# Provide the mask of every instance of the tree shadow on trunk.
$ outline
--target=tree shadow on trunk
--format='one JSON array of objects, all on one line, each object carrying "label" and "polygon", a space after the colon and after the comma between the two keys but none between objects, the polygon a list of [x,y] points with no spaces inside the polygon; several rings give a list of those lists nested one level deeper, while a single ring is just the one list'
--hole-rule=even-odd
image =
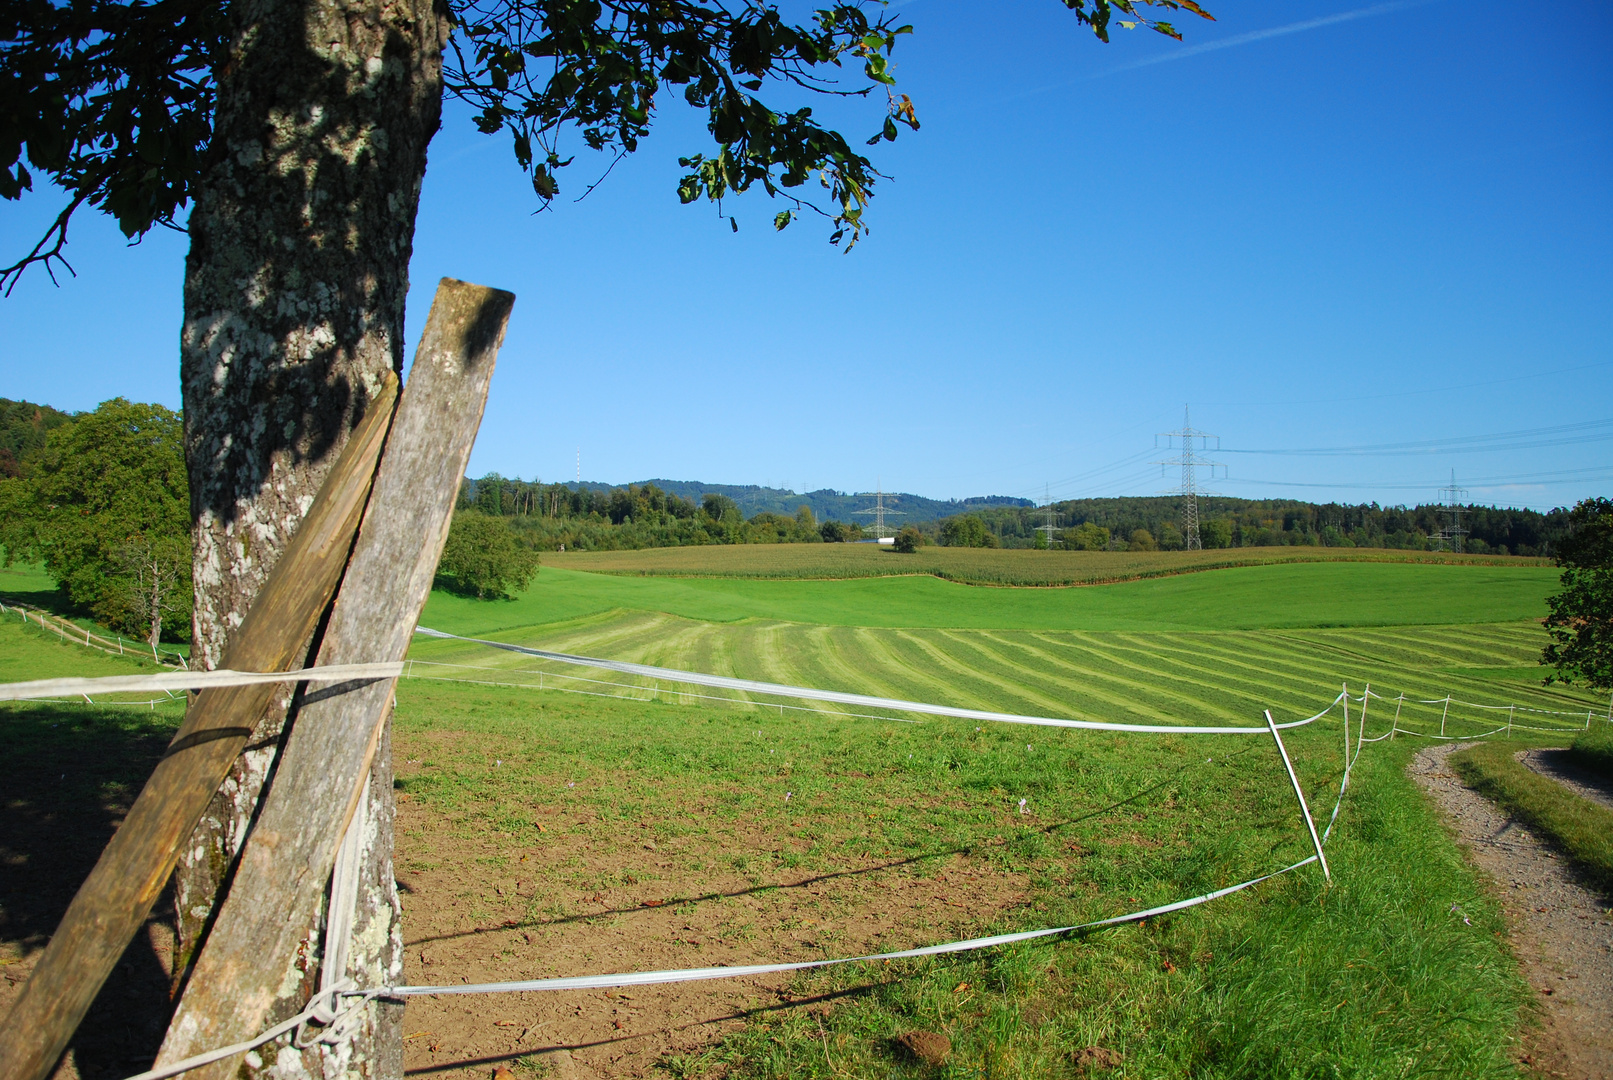
[{"label": "tree shadow on trunk", "polygon": [[[164,751],[180,720],[176,710],[156,714],[129,708],[29,704],[0,707],[0,735],[7,748],[7,767],[0,775],[0,866],[4,866],[0,897],[0,951],[22,963],[6,965],[9,982],[21,982],[11,972],[30,967],[55,930],[66,909]],[[121,1077],[150,1067],[172,1011],[167,970],[172,938],[171,904],[161,900],[108,979],[70,1046],[78,1077]]]}]

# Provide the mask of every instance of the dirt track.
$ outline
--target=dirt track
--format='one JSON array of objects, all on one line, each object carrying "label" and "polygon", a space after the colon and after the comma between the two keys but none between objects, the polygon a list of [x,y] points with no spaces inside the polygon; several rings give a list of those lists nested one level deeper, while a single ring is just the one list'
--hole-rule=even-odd
[{"label": "dirt track", "polygon": [[1530,831],[1462,784],[1446,765],[1447,756],[1466,745],[1446,743],[1419,752],[1409,771],[1444,810],[1449,825],[1476,865],[1490,876],[1509,922],[1514,949],[1541,1006],[1541,1028],[1525,1035],[1523,1061],[1545,1075],[1580,1080],[1613,1080],[1613,1033],[1607,1021],[1613,1014],[1613,928],[1609,900],[1583,886],[1563,860]]}]

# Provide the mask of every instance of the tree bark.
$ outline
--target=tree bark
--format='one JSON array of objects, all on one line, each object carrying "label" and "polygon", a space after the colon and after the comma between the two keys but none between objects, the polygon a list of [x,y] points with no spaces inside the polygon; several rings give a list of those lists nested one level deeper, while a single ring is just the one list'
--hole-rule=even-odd
[{"label": "tree bark", "polygon": [[[212,145],[189,227],[181,369],[193,530],[195,662],[213,669],[387,371],[402,372],[407,272],[427,145],[438,127],[441,103],[441,53],[450,26],[445,8],[427,0],[236,0],[230,8],[236,37],[217,75],[219,94]],[[259,792],[272,771],[290,697],[278,695],[182,854],[174,879],[179,933],[175,991],[180,989],[253,818]],[[388,806],[373,810],[389,829]]]},{"label": "tree bark", "polygon": [[[348,946],[332,976],[349,976],[364,990],[391,986],[403,973],[390,874],[391,774],[379,752],[388,733],[394,679],[335,684],[301,697],[282,758],[217,917],[158,1057],[161,1066],[247,1039],[300,1011],[330,956],[321,945]],[[454,496],[469,457],[513,297],[507,293],[444,280],[393,425],[360,533],[319,651],[320,664],[346,664],[354,656],[402,660],[427,597],[446,536]],[[270,1061],[278,1080],[385,1075],[402,1040],[375,1038],[372,1055],[344,1040],[332,1050],[297,1049],[288,1035],[254,1053],[253,1068]],[[340,923],[320,911],[336,899],[330,877],[352,809],[362,798],[383,811],[357,817],[361,877],[376,901],[357,895],[357,915],[344,940],[323,942],[320,924]],[[364,1008],[366,1033],[396,1032],[402,1007],[376,1001]],[[238,1062],[228,1058],[191,1071],[192,1080],[231,1080]],[[361,859],[366,850],[385,857],[379,877]]]}]

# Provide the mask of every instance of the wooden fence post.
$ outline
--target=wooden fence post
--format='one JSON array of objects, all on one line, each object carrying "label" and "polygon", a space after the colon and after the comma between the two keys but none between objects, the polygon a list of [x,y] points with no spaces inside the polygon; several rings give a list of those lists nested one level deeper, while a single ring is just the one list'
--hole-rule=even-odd
[{"label": "wooden fence post", "polygon": [[[180,730],[69,907],[3,1026],[6,1036],[0,1040],[0,1079],[41,1080],[50,1074],[105,979],[148,914],[173,870],[177,856],[279,685],[264,685],[203,690],[190,706]],[[365,504],[396,399],[396,379],[389,379],[352,436],[231,643],[223,665],[242,671],[286,671],[301,659],[297,652],[313,632],[342,575]]]},{"label": "wooden fence post", "polygon": [[[339,842],[360,798],[387,720],[396,680],[385,679],[325,688],[302,699],[279,764],[240,857],[236,876],[204,944],[159,1056],[159,1067],[250,1038],[267,1027],[301,942],[315,926]],[[326,629],[319,655],[320,664],[345,664],[352,657],[403,659],[430,588],[484,406],[494,363],[514,299],[512,294],[443,278],[427,322],[347,574]],[[190,1071],[188,1080],[230,1080],[241,1064],[238,1056]],[[372,1001],[364,1027],[376,1030],[383,1003]],[[348,1070],[370,1075],[391,1073],[352,1064]]]}]

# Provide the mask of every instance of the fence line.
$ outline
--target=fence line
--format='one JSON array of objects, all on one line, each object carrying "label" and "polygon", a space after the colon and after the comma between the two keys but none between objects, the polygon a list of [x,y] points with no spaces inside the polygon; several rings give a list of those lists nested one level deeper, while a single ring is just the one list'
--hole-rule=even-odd
[{"label": "fence line", "polygon": [[[56,632],[62,641],[96,649],[111,655],[128,655],[124,648],[125,642],[119,634],[115,640],[93,633],[87,629],[37,607],[12,601],[9,605],[0,601],[0,614],[16,611],[26,625],[30,611],[41,628]],[[150,647],[155,663],[164,664],[163,655],[170,656],[177,660],[179,669],[190,670],[184,655],[173,651],[162,652],[154,645]],[[126,643],[131,646],[140,645],[142,655],[147,644],[131,640]],[[77,640],[79,633],[83,635],[84,641]]]},{"label": "fence line", "polygon": [[[516,669],[515,674],[539,676],[538,688],[597,696],[620,696],[545,684],[551,679],[651,692],[649,700],[660,700],[659,681],[839,704],[865,704],[890,710],[964,719],[1134,733],[1180,734],[1185,732],[1272,735],[1296,794],[1315,853],[1299,862],[1238,884],[1173,903],[1081,924],[970,939],[887,953],[787,963],[578,976],[512,982],[411,987],[395,985],[361,991],[346,979],[325,983],[302,1012],[250,1040],[143,1073],[129,1080],[160,1080],[237,1055],[312,1023],[322,1026],[313,1041],[343,1042],[358,1010],[377,998],[397,1000],[416,995],[521,992],[645,985],[763,975],[853,963],[886,961],[976,950],[1119,925],[1208,903],[1317,862],[1331,884],[1324,848],[1338,820],[1354,766],[1365,746],[1400,735],[1465,742],[1512,730],[1515,706],[1487,706],[1455,701],[1452,695],[1431,699],[1388,698],[1367,688],[1353,696],[1346,685],[1324,709],[1305,719],[1278,725],[1267,710],[1265,728],[1117,724],[1022,716],[762,682],[570,655],[420,629],[423,634],[477,643],[553,661],[656,680],[649,688],[552,672]],[[512,683],[415,674],[414,666],[492,671],[508,669],[413,660],[398,663],[325,666],[278,673],[215,671],[0,684],[0,699],[42,699],[46,693],[105,693],[147,688],[171,690],[272,681],[336,681],[396,677],[534,689],[530,683]],[[1314,723],[1330,713],[1341,706],[1345,741],[1344,764],[1336,802],[1325,830],[1318,835],[1303,793],[1279,731]],[[1451,704],[1482,709],[1509,709],[1508,724],[1478,735],[1444,736]],[[1406,703],[1443,706],[1440,736],[1400,726]],[[1398,703],[1387,733],[1366,738],[1368,703],[1373,699]],[[676,700],[711,700],[769,708],[773,705],[673,689]],[[892,720],[897,717],[842,712],[778,703],[778,709]],[[1351,701],[1361,703],[1352,753],[1349,708]],[[1578,715],[1521,707],[1541,715]],[[327,920],[326,937],[338,919]],[[1560,732],[1571,728],[1527,729]]]},{"label": "fence line", "polygon": [[[633,972],[486,983],[413,986],[396,985],[360,991],[345,979],[320,987],[304,1011],[249,1040],[142,1073],[127,1080],[164,1080],[190,1070],[243,1053],[312,1022],[324,1028],[309,1041],[294,1035],[301,1046],[313,1041],[343,1041],[358,1011],[377,998],[400,1001],[412,996],[555,991],[651,985],[766,975],[857,963],[881,962],[978,950],[1115,926],[1202,905],[1318,862],[1326,879],[1331,885],[1323,848],[1340,813],[1353,766],[1365,741],[1364,732],[1360,733],[1353,756],[1346,743],[1345,770],[1327,831],[1318,837],[1300,784],[1281,740],[1280,729],[1267,710],[1265,717],[1297,796],[1316,853],[1280,869],[1222,889],[1166,904],[1086,923],[963,940],[886,953],[771,964]],[[1346,685],[1332,703],[1312,718],[1317,719],[1352,700]],[[411,674],[407,669],[402,676],[447,681],[477,682]],[[1344,720],[1347,739],[1349,722],[1346,710]]]}]

